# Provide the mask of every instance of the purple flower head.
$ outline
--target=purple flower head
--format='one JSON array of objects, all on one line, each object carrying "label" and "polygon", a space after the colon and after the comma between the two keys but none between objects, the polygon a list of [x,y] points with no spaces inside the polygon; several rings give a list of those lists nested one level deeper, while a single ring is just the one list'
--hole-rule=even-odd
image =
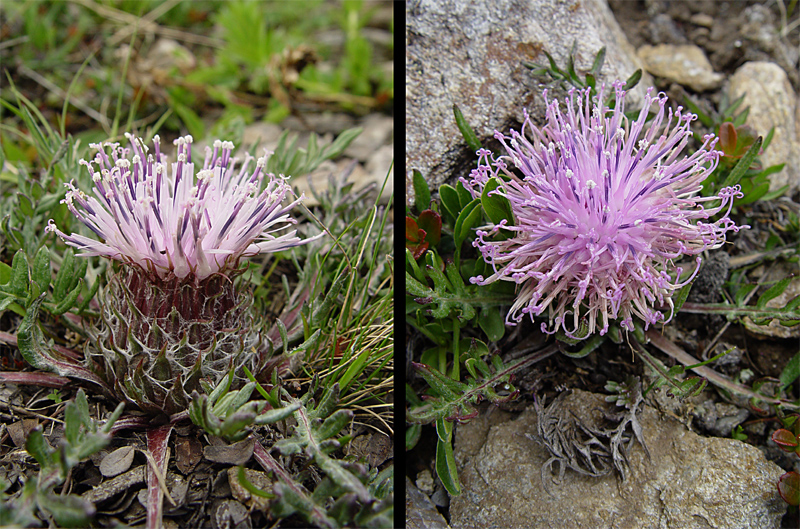
[{"label": "purple flower head", "polygon": [[[159,136],[154,136],[154,152],[150,152],[141,139],[126,133],[132,147],[123,149],[118,143],[90,144],[98,152],[92,161],[80,160],[88,169],[94,181],[93,197],[69,183],[65,184],[69,189],[64,200],[71,212],[94,232],[103,242],[74,233],[69,235],[59,231],[51,219],[46,230],[55,232],[68,244],[83,251],[82,255],[99,255],[134,265],[162,280],[172,279],[201,281],[210,276],[234,268],[240,257],[282,250],[308,242],[296,236],[296,230],[284,231],[296,222],[288,213],[302,198],[282,207],[283,200],[292,193],[290,187],[283,179],[264,173],[266,156],[258,159],[251,174],[247,168],[254,159],[247,154],[240,170],[235,170],[237,159],[230,157],[234,147],[231,142],[215,140],[213,150],[207,146],[203,169],[196,171],[192,158],[192,136],[177,138],[177,161],[170,164],[161,149]],[[110,155],[106,153],[105,147],[111,147]]]},{"label": "purple flower head", "polygon": [[[501,183],[493,193],[509,200],[515,225],[504,222],[478,230],[474,245],[495,271],[489,278],[475,277],[471,282],[483,285],[502,279],[518,284],[518,295],[505,320],[513,325],[527,314],[532,318],[547,314],[550,326],[542,322],[542,330],[551,333],[561,329],[571,337],[583,337],[599,328],[601,335],[609,329],[609,320],[620,318],[622,327],[631,331],[635,315],[646,325],[670,321],[654,306],[672,306],[671,295],[694,278],[701,262],[700,252],[723,246],[727,232],[740,230],[729,217],[733,199],[742,196],[739,186],[722,189],[717,196],[699,197],[703,181],[716,167],[721,153],[713,149],[717,140],[711,134],[704,137],[702,147],[690,156],[680,155],[691,136],[690,125],[697,116],[667,107],[667,97],[662,92],[653,97],[651,87],[636,121],[626,119],[623,83],[615,82],[616,108],[605,107],[603,90],[593,99],[587,90],[571,90],[563,106],[546,98],[546,125],[537,128],[526,113],[521,132],[494,133],[508,154],[494,159],[487,150],[479,150],[479,167],[461,182],[478,198],[491,178],[496,177]],[[680,280],[683,269],[674,262],[687,255],[696,256],[696,265],[689,279]],[[500,229],[509,235],[506,239],[492,238]],[[655,118],[646,124],[648,113],[654,105]],[[724,214],[716,221],[707,220],[720,211]],[[523,177],[508,169],[512,164]]]}]

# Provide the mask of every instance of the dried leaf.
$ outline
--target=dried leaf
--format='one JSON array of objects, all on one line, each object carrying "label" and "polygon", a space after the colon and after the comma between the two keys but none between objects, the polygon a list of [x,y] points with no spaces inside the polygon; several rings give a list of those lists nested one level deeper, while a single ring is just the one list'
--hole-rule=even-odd
[{"label": "dried leaf", "polygon": [[175,444],[176,452],[176,466],[183,474],[187,474],[192,471],[202,458],[203,452],[201,443],[196,438],[190,437],[178,437]]},{"label": "dried leaf", "polygon": [[252,456],[254,448],[254,439],[250,437],[229,445],[213,446],[208,446],[203,449],[204,457],[213,462],[234,465],[242,465],[249,461]]},{"label": "dried leaf", "polygon": [[7,429],[12,440],[17,448],[25,448],[25,443],[27,438],[30,433],[38,424],[38,420],[34,419],[23,419],[7,426]]},{"label": "dried leaf", "polygon": [[100,471],[104,477],[110,478],[126,472],[130,468],[134,458],[135,450],[132,446],[124,446],[106,455],[101,462],[99,466]]}]

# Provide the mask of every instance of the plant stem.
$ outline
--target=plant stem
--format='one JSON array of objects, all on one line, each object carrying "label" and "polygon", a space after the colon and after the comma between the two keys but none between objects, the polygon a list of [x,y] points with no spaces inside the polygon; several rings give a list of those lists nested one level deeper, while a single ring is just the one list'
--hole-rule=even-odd
[{"label": "plant stem", "polygon": [[744,386],[740,385],[721,374],[706,366],[695,366],[700,362],[691,355],[663,336],[657,330],[651,329],[645,332],[648,340],[657,348],[685,366],[690,367],[694,372],[703,377],[713,384],[726,390],[787,409],[796,410],[800,409],[800,405],[789,401],[759,394]]}]

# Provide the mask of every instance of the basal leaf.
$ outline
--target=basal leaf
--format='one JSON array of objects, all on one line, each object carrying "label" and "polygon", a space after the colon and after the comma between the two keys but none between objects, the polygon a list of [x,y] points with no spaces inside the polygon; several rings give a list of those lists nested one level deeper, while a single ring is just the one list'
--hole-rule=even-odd
[{"label": "basal leaf", "polygon": [[472,228],[476,225],[480,218],[480,210],[478,207],[481,200],[476,198],[463,209],[456,220],[454,236],[456,247],[460,247],[469,234]]},{"label": "basal leaf", "polygon": [[511,207],[507,198],[496,193],[495,190],[501,186],[501,181],[496,177],[491,177],[484,187],[480,199],[482,207],[491,221],[495,224],[499,224],[504,220],[508,222],[513,222],[513,216]]},{"label": "basal leaf", "polygon": [[781,389],[782,391],[788,388],[800,375],[800,353],[797,353],[786,365],[782,371],[779,378],[781,383]]},{"label": "basal leaf", "polygon": [[415,193],[415,206],[419,212],[429,209],[431,199],[431,195],[429,187],[426,181],[420,172],[415,169],[412,173],[414,191]]},{"label": "basal leaf", "polygon": [[482,148],[481,144],[473,130],[467,122],[457,105],[453,104],[453,110],[455,119],[457,126],[469,148],[474,153],[475,153]]},{"label": "basal leaf", "polygon": [[782,279],[763,293],[759,298],[756,304],[757,308],[764,308],[769,301],[781,295],[788,286],[792,279],[790,276]]},{"label": "basal leaf", "polygon": [[458,496],[461,492],[461,487],[451,441],[444,441],[437,438],[436,459],[435,465],[437,473],[445,488],[451,496]]},{"label": "basal leaf", "polygon": [[779,479],[778,487],[779,493],[784,500],[790,505],[796,506],[800,505],[800,474],[793,471],[782,475]]}]

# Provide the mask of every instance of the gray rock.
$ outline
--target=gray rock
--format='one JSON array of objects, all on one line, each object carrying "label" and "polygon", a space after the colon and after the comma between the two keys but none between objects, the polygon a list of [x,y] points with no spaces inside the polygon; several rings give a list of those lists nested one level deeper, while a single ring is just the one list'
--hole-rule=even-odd
[{"label": "gray rock", "polygon": [[[568,470],[561,484],[549,485],[552,496],[545,491],[541,479],[541,468],[550,456],[544,449],[523,435],[536,432],[536,415],[532,406],[517,418],[491,427],[487,436],[481,420],[461,426],[457,429],[455,451],[464,492],[450,501],[451,526],[458,529],[479,528],[594,528],[599,527],[778,528],[786,506],[777,493],[776,482],[783,472],[776,464],[767,461],[759,449],[732,439],[700,437],[670,418],[663,418],[652,408],[645,406],[639,417],[652,459],[648,459],[640,445],[636,444],[629,455],[630,469],[628,479],[622,483],[613,473],[601,478],[582,477]],[[602,410],[612,409],[602,396],[576,390],[564,402],[577,416],[600,415]],[[479,449],[473,438],[487,440]]]},{"label": "gray rock", "polygon": [[771,144],[761,157],[765,166],[787,163],[783,170],[770,176],[770,191],[789,184],[789,195],[800,189],[800,107],[798,99],[784,70],[779,66],[770,62],[748,62],[741,66],[730,78],[729,96],[732,101],[746,93],[742,108],[751,107],[746,123],[756,130],[759,135],[765,136],[771,128],[776,127]]},{"label": "gray rock", "polygon": [[[494,131],[516,126],[522,118],[522,108],[528,108],[534,116],[543,115],[544,103],[541,93],[545,87],[533,78],[522,61],[546,63],[545,50],[563,67],[573,42],[577,42],[577,69],[584,72],[590,68],[595,55],[602,46],[608,48],[601,80],[625,79],[641,66],[634,50],[619,27],[605,0],[586,0],[555,3],[550,0],[502,0],[495,2],[466,2],[462,0],[414,0],[407,3],[406,56],[406,155],[407,159],[406,198],[411,205],[414,198],[410,175],[412,170],[419,170],[435,190],[443,182],[467,175],[476,158],[466,147],[454,121],[452,105],[457,104],[481,141],[492,138]],[[646,75],[631,96],[632,103],[640,102],[646,87],[652,85],[652,79]]]},{"label": "gray rock", "polygon": [[644,63],[647,71],[655,76],[664,78],[668,80],[690,88],[695,91],[701,92],[718,87],[724,78],[722,74],[714,72],[710,63],[700,47],[693,45],[682,45],[660,44],[656,46],[644,45],[637,52]]},{"label": "gray rock", "polygon": [[650,20],[649,27],[652,41],[673,44],[687,44],[687,38],[672,18],[668,15],[664,13],[660,13]]},{"label": "gray rock", "polygon": [[344,155],[361,161],[366,162],[374,152],[382,146],[391,144],[393,129],[393,117],[380,114],[373,114],[366,117],[358,126],[363,128],[362,133],[357,136],[344,152]]},{"label": "gray rock", "polygon": [[421,492],[407,476],[406,479],[406,529],[450,529],[450,527],[445,519],[438,511],[427,495]]}]

